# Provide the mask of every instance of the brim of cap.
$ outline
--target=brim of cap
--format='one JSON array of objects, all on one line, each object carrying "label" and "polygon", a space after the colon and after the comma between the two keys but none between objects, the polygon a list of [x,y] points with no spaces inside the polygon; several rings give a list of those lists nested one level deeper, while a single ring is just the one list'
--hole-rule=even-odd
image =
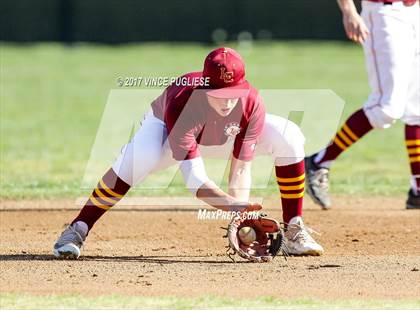
[{"label": "brim of cap", "polygon": [[248,95],[250,88],[249,83],[245,82],[234,86],[221,88],[217,89],[211,89],[206,91],[206,94],[212,97],[224,99],[240,98],[245,97]]}]

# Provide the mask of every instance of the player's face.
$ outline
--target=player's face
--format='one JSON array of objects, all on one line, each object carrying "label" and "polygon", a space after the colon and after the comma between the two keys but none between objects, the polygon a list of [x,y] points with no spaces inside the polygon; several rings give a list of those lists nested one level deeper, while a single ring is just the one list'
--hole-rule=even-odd
[{"label": "player's face", "polygon": [[239,100],[239,98],[232,98],[228,99],[211,97],[212,96],[207,95],[209,104],[218,114],[222,116],[226,116],[230,114],[237,104]]}]

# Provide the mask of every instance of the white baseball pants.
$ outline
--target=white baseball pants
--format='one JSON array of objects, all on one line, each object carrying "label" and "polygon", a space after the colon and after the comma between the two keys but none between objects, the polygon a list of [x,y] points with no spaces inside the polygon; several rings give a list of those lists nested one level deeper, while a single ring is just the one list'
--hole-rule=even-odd
[{"label": "white baseball pants", "polygon": [[396,2],[391,5],[367,1],[362,1],[362,17],[370,31],[370,35],[363,44],[369,80],[372,91],[364,106],[364,110],[372,126],[376,128],[387,128],[398,119],[409,125],[420,125],[419,72],[420,68],[419,39],[419,4],[408,7],[401,2]]},{"label": "white baseball pants", "polygon": [[[143,181],[151,173],[165,169],[177,163],[173,158],[167,137],[167,130],[165,124],[159,119],[154,116],[150,111],[146,116],[140,127],[130,142],[124,146],[120,155],[115,162],[112,167],[118,176],[129,185],[133,186]],[[257,156],[262,154],[267,155],[271,155],[276,166],[283,166],[293,164],[301,161],[304,157],[304,145],[305,139],[299,127],[292,122],[284,118],[278,116],[267,114],[265,120],[263,131],[257,142],[255,151]],[[199,146],[201,156],[205,158],[214,158],[229,159],[233,148],[234,136],[223,145],[217,146]]]}]

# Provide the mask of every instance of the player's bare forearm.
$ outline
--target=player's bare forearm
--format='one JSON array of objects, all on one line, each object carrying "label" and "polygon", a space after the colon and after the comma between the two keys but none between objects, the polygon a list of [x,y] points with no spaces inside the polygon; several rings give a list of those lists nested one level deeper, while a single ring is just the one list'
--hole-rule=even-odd
[{"label": "player's bare forearm", "polygon": [[228,193],[232,196],[241,201],[248,201],[249,199],[251,184],[252,181],[251,176],[251,161],[246,162],[239,160],[235,158],[232,158],[229,176],[229,188]]},{"label": "player's bare forearm", "polygon": [[355,5],[353,0],[337,0],[339,6],[343,14],[343,25],[346,33],[349,39],[357,43],[363,43],[366,39],[369,34],[369,31],[362,18],[358,13]]},{"label": "player's bare forearm", "polygon": [[339,6],[343,14],[343,15],[352,14],[358,14],[357,11],[356,7],[353,0],[337,0]]},{"label": "player's bare forearm", "polygon": [[229,211],[231,206],[238,204],[238,201],[233,197],[225,193],[224,191],[210,183],[205,183],[198,189],[196,194],[197,198],[214,207],[222,210]]},{"label": "player's bare forearm", "polygon": [[239,200],[232,196],[226,193],[212,183],[204,183],[197,191],[196,196],[197,198],[214,207],[226,211],[233,211],[237,212],[250,211],[255,211],[261,209],[261,207],[259,204],[255,204],[244,201]]}]

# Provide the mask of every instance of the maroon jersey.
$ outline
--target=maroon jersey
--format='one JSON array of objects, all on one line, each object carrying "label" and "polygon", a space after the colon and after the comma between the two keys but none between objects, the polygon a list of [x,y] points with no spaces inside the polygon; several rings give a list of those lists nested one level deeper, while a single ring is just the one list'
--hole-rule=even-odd
[{"label": "maroon jersey", "polygon": [[[180,160],[192,159],[199,156],[198,145],[212,146],[225,144],[230,139],[234,139],[233,156],[238,159],[246,161],[252,160],[257,139],[261,133],[264,125],[265,115],[265,108],[256,89],[246,82],[244,87],[248,89],[247,95],[240,98],[236,106],[228,116],[220,116],[208,103],[205,89],[193,86],[179,86],[172,84],[152,104],[153,114],[166,124],[169,142],[175,159]],[[182,77],[193,78],[202,77],[202,72],[191,72]]]}]

